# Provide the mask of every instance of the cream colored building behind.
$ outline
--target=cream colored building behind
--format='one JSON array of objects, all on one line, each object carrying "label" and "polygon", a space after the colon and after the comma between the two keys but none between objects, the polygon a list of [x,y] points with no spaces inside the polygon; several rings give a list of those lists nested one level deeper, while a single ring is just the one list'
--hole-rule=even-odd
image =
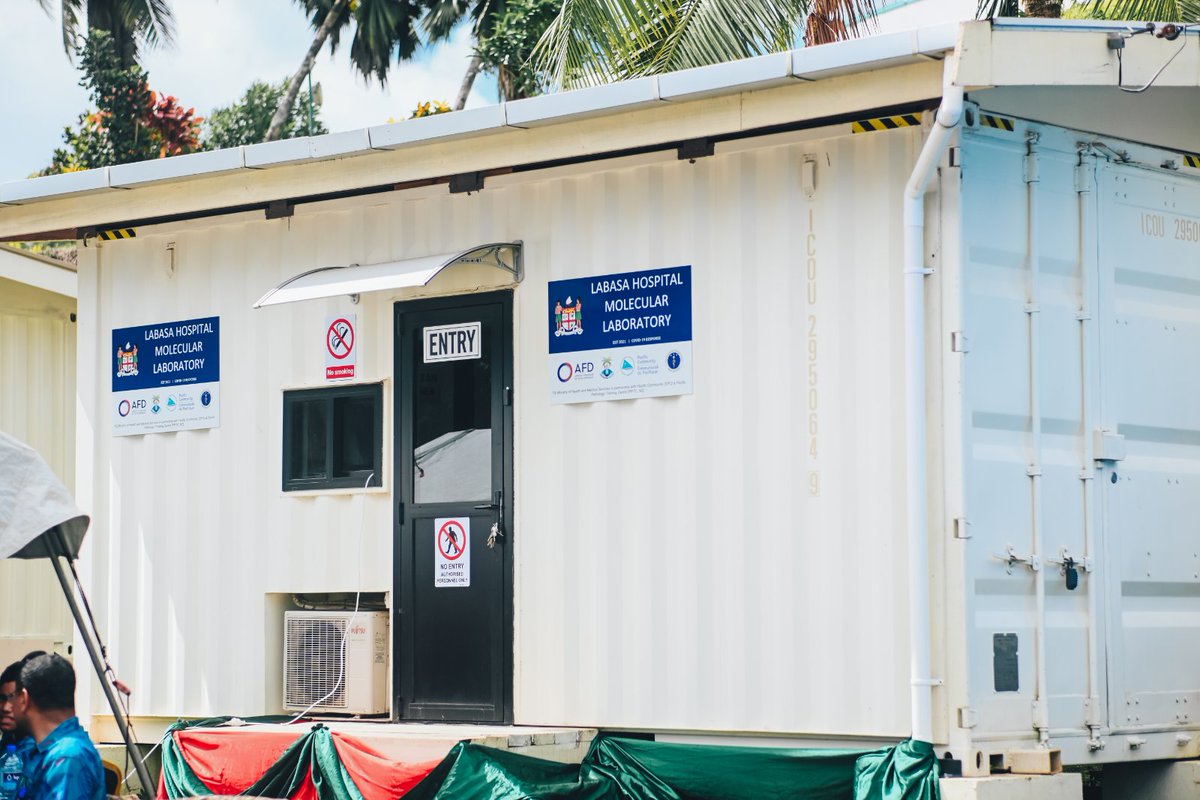
[{"label": "cream colored building behind", "polygon": [[[0,429],[36,448],[67,487],[74,487],[75,443],[76,276],[74,270],[61,262],[0,244]],[[0,560],[0,663],[5,665],[35,648],[69,653],[73,640],[73,624],[57,578],[47,561]]]}]

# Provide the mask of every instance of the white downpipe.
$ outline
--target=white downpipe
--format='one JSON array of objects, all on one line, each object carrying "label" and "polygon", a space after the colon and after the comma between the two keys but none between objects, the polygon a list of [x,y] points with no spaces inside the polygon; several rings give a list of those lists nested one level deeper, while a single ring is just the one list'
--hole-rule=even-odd
[{"label": "white downpipe", "polygon": [[[1083,512],[1082,516],[1085,563],[1095,565],[1097,558],[1095,522],[1093,510],[1095,475],[1094,447],[1092,437],[1086,433],[1093,429],[1095,412],[1091,383],[1094,370],[1094,352],[1089,333],[1093,311],[1089,276],[1093,267],[1087,255],[1089,227],[1088,211],[1094,178],[1089,170],[1085,170],[1084,163],[1090,156],[1081,151],[1079,170],[1084,170],[1086,180],[1077,184],[1079,232],[1078,240],[1079,299],[1078,304],[1081,362],[1081,417],[1084,421],[1083,454],[1081,473],[1083,492]],[[1099,619],[1098,598],[1099,591],[1093,576],[1094,572],[1089,569],[1086,582],[1088,617],[1088,702],[1086,722],[1089,730],[1088,748],[1093,752],[1104,747],[1100,737],[1100,697],[1099,656],[1100,636],[1097,628]]]},{"label": "white downpipe", "polygon": [[934,124],[923,146],[905,189],[903,204],[904,236],[905,381],[907,508],[906,524],[909,562],[910,661],[912,736],[914,740],[932,743],[932,699],[929,547],[928,540],[926,433],[925,308],[925,278],[930,272],[924,262],[924,198],[927,187],[962,116],[964,99],[963,89],[952,84],[956,58],[952,54],[945,59],[942,101],[936,113]]},{"label": "white downpipe", "polygon": [[1035,623],[1035,695],[1034,726],[1037,731],[1039,747],[1049,747],[1049,728],[1046,655],[1046,602],[1044,564],[1045,553],[1042,487],[1042,467],[1043,453],[1040,348],[1040,282],[1039,255],[1040,249],[1038,176],[1037,171],[1037,134],[1028,134],[1025,162],[1025,179],[1027,190],[1027,225],[1026,266],[1028,270],[1028,290],[1026,310],[1029,342],[1029,398],[1032,460],[1027,471],[1031,482],[1031,548],[1030,563],[1035,583],[1036,618]]}]

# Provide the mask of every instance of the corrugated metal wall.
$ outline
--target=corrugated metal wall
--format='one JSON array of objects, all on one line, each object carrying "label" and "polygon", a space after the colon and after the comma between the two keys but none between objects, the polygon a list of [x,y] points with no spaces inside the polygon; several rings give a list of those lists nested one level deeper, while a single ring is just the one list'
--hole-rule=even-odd
[{"label": "corrugated metal wall", "polygon": [[[69,317],[76,307],[75,299],[0,278],[0,429],[37,449],[69,488],[74,484],[75,325]],[[0,653],[5,659],[25,649],[28,639],[67,645],[72,641],[72,622],[56,576],[46,560],[30,561],[0,560]]]},{"label": "corrugated metal wall", "polygon": [[[101,246],[96,281],[81,278],[81,306],[103,309],[94,329],[97,393],[85,400],[89,441],[95,448],[93,578],[118,668],[135,687],[134,714],[251,714],[277,707],[267,592],[391,589],[391,502],[387,491],[284,496],[280,489],[281,389],[323,383],[323,320],[334,311],[357,313],[364,380],[385,380],[391,406],[392,296],[345,298],[251,311],[251,302],[276,282],[320,264],[376,261],[446,251],[484,241],[524,239],[527,276],[516,292],[516,720],[523,723],[902,736],[908,731],[906,562],[897,520],[903,519],[900,225],[897,200],[920,141],[919,128],[804,143],[766,142],[692,163],[668,161],[537,180],[493,179],[481,194],[450,196],[441,188],[301,209],[291,220],[198,223]],[[545,313],[547,280],[684,264],[694,265],[695,389],[693,396],[551,407],[547,388]],[[221,317],[222,424],[217,430],[118,438],[108,435],[111,328],[215,314]],[[462,269],[439,277],[426,293],[450,293],[499,286],[503,273]],[[805,157],[816,161],[816,199],[807,198],[800,182]],[[392,485],[389,442],[383,486]]]}]

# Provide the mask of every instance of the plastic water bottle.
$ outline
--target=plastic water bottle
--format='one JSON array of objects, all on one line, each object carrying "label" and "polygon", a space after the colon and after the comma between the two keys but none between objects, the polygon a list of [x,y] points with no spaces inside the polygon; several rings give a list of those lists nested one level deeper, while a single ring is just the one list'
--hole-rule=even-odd
[{"label": "plastic water bottle", "polygon": [[15,745],[9,744],[3,757],[0,761],[0,800],[16,800],[24,794],[21,790],[23,774],[23,763],[21,757],[17,754]]}]

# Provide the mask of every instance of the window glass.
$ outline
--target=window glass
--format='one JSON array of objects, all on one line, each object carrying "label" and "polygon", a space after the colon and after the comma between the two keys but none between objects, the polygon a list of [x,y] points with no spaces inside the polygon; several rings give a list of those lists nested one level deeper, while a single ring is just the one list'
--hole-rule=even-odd
[{"label": "window glass", "polygon": [[284,392],[284,432],[283,485],[285,490],[362,487],[371,475],[369,486],[382,486],[382,388],[380,384],[366,384]]},{"label": "window glass", "polygon": [[490,349],[487,345],[487,329],[485,325],[481,358],[429,363],[424,363],[421,337],[413,337],[414,377],[414,463],[413,468],[414,498],[417,503],[488,501],[492,496],[492,385]]},{"label": "window glass", "polygon": [[342,397],[333,399],[335,428],[334,433],[334,456],[333,475],[339,477],[347,477],[361,475],[364,479],[373,470],[374,458],[375,399],[371,397]]},{"label": "window glass", "polygon": [[326,476],[327,437],[327,423],[326,404],[321,400],[304,400],[295,402],[292,409],[291,454],[290,477],[305,479],[321,478]]}]

